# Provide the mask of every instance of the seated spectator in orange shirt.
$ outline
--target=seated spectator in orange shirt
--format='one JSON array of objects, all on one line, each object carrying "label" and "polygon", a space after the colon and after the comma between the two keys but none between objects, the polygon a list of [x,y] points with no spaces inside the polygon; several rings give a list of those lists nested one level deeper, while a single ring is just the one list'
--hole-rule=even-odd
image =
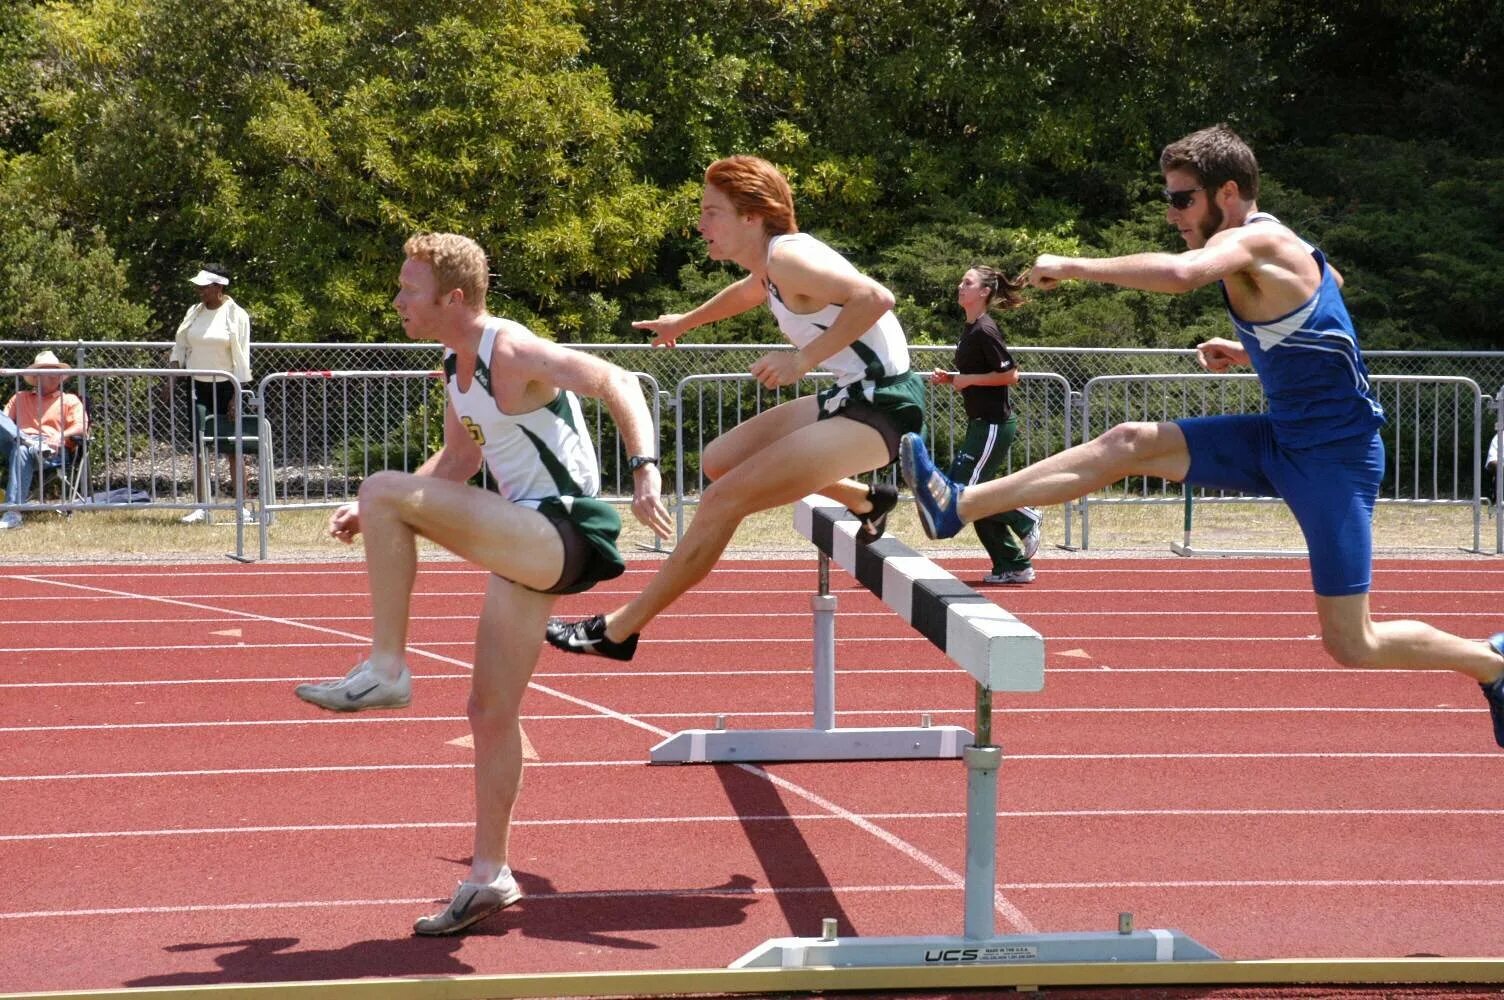
[{"label": "seated spectator in orange shirt", "polygon": [[[39,374],[22,376],[28,388],[13,394],[0,417],[0,462],[9,468],[4,497],[12,503],[25,503],[38,467],[54,468],[61,466],[69,438],[82,437],[88,430],[88,418],[81,399],[75,394],[62,391],[62,385],[68,376],[61,372],[70,367],[48,349],[37,354],[29,370]],[[20,527],[22,520],[19,511],[12,510],[0,515],[0,531]]]}]

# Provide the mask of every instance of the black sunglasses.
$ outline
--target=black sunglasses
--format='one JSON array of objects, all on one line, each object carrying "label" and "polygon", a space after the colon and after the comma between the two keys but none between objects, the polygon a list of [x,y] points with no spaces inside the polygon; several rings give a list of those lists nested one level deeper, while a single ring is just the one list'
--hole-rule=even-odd
[{"label": "black sunglasses", "polygon": [[1187,209],[1193,202],[1195,192],[1206,190],[1204,187],[1199,186],[1191,188],[1178,190],[1173,190],[1166,188],[1162,192],[1165,199],[1172,207],[1178,210]]}]

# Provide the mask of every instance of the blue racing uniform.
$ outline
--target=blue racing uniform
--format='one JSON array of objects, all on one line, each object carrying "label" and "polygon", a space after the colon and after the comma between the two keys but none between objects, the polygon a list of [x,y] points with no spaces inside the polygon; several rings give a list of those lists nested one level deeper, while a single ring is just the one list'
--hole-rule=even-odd
[{"label": "blue racing uniform", "polygon": [[[1371,585],[1372,515],[1386,459],[1378,432],[1384,422],[1340,289],[1321,251],[1310,248],[1321,274],[1320,286],[1305,303],[1281,318],[1256,324],[1237,316],[1222,287],[1230,318],[1260,380],[1268,405],[1266,413],[1192,418],[1176,421],[1185,436],[1191,460],[1185,484],[1284,498],[1302,529],[1308,547],[1314,590],[1323,597],[1366,593]],[[1267,213],[1255,213],[1245,224],[1279,222]]]}]

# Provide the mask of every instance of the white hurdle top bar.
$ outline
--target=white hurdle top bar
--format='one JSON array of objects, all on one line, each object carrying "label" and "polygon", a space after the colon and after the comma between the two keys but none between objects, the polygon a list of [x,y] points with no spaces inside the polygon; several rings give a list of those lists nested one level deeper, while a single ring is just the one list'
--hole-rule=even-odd
[{"label": "white hurdle top bar", "polygon": [[920,556],[897,539],[887,535],[866,546],[855,541],[859,520],[836,501],[814,494],[796,503],[795,524],[797,530],[957,663],[988,691],[1040,691],[1044,683],[1044,642],[1040,635],[926,557]]}]

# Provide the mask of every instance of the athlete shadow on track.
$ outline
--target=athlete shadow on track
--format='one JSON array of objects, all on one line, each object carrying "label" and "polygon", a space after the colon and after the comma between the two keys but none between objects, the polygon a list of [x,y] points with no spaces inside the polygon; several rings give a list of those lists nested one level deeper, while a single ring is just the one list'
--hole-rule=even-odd
[{"label": "athlete shadow on track", "polygon": [[371,977],[394,977],[420,975],[460,975],[474,973],[474,968],[454,957],[463,944],[462,938],[396,938],[356,942],[340,948],[295,950],[300,940],[291,936],[218,942],[186,943],[166,946],[163,951],[175,953],[220,949],[233,949],[214,957],[219,971],[188,971],[148,976],[125,982],[128,987],[201,985],[277,981],[303,981]]},{"label": "athlete shadow on track", "polygon": [[813,937],[822,934],[822,919],[835,917],[840,935],[855,934],[854,926],[837,898],[828,877],[798,826],[791,817],[777,787],[767,777],[744,766],[726,764],[713,767],[734,811],[741,820],[746,839],[756,854],[792,935]]},{"label": "athlete shadow on track", "polygon": [[476,926],[475,930],[486,934],[488,926],[514,925],[525,938],[573,942],[612,949],[655,950],[660,945],[630,936],[630,932],[716,928],[739,925],[745,921],[745,910],[757,901],[752,891],[755,881],[749,876],[733,873],[724,884],[700,889],[691,888],[645,895],[639,892],[559,893],[546,877],[518,872],[514,875],[524,893],[522,900],[499,916]]}]

